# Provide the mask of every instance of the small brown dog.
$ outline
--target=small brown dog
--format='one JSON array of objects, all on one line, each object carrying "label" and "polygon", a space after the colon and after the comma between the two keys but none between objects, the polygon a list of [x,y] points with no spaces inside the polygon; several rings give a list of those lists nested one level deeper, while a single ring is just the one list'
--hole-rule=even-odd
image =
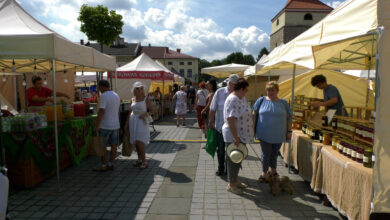
[{"label": "small brown dog", "polygon": [[291,181],[288,176],[271,176],[270,179],[269,183],[270,189],[270,193],[271,193],[275,196],[276,196],[282,191],[288,190],[291,196],[293,193],[293,189]]}]

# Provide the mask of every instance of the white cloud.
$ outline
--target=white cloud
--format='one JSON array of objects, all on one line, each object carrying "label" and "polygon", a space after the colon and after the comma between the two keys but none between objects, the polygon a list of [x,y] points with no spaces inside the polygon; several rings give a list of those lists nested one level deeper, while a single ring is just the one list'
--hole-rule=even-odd
[{"label": "white cloud", "polygon": [[340,4],[344,2],[345,1],[331,1],[333,2],[329,2],[326,4],[333,8],[337,8]]}]

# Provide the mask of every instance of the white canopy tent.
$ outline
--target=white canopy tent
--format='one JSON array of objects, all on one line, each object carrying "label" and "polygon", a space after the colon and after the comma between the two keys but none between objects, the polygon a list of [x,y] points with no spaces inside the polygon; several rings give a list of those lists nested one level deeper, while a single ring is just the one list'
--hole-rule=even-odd
[{"label": "white canopy tent", "polygon": [[[56,105],[56,71],[74,70],[75,71],[94,71],[115,70],[115,58],[110,56],[105,55],[91,48],[83,46],[73,43],[42,24],[30,15],[18,4],[16,0],[0,0],[0,69],[4,72],[18,73],[33,72],[43,72],[51,74],[53,82],[54,105]],[[59,163],[58,140],[57,115],[56,108],[54,108],[54,122],[58,185],[59,187]]]},{"label": "white canopy tent", "polygon": [[[140,81],[146,86],[145,91],[148,92],[152,81],[174,80],[174,76],[170,71],[166,73],[166,68],[164,68],[157,63],[144,53],[141,54],[141,55],[129,63],[125,65],[120,67],[116,70],[117,74],[117,92],[120,97],[124,99],[131,99],[133,96],[131,89],[134,82]],[[108,78],[114,75],[110,72]]]},{"label": "white canopy tent", "polygon": [[232,63],[230,64],[222,65],[218,66],[203,68],[201,69],[201,73],[203,73],[211,75],[217,78],[225,78],[229,77],[229,75],[234,73],[240,75],[238,76],[243,76],[244,71],[249,67],[250,67],[250,65],[238,64]]}]

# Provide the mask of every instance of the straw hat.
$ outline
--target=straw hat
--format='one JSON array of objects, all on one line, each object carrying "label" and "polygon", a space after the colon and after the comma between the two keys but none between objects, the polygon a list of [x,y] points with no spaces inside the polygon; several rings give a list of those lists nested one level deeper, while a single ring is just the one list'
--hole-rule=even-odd
[{"label": "straw hat", "polygon": [[246,145],[240,143],[237,147],[234,143],[231,143],[227,148],[227,154],[230,158],[233,163],[239,163],[243,161],[248,155],[248,150],[246,146]]}]

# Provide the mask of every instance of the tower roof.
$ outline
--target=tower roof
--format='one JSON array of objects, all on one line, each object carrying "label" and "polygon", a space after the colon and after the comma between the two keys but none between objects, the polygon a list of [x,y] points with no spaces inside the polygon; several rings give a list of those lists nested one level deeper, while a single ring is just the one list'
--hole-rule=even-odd
[{"label": "tower roof", "polygon": [[329,10],[333,10],[333,8],[318,0],[288,0],[284,8],[285,9],[309,9],[307,10],[316,9]]},{"label": "tower roof", "polygon": [[333,8],[327,5],[319,0],[288,0],[284,8],[271,20],[272,22],[277,18],[284,12],[288,12],[286,11],[293,12],[320,12],[329,12],[333,10]]}]

